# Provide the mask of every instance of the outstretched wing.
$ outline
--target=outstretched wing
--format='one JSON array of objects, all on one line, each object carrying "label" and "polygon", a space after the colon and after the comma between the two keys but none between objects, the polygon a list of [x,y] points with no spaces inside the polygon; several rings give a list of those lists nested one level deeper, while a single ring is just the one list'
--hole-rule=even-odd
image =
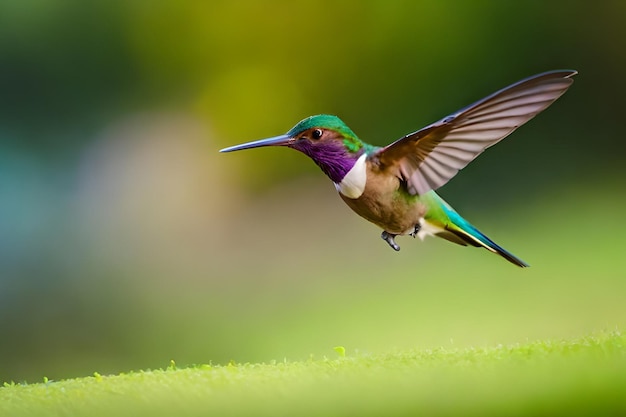
[{"label": "outstretched wing", "polygon": [[487,148],[497,143],[546,108],[562,95],[570,87],[577,72],[572,70],[559,70],[539,74],[511,85],[420,130],[407,135],[380,150],[376,155],[383,167],[396,167],[408,185],[408,191],[413,194],[422,194],[438,188],[446,183],[458,172]]}]

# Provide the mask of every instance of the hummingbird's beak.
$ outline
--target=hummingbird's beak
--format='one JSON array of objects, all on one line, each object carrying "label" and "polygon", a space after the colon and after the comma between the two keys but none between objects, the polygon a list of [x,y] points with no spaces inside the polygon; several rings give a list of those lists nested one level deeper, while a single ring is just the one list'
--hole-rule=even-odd
[{"label": "hummingbird's beak", "polygon": [[290,143],[294,139],[288,135],[281,135],[275,137],[254,141],[221,149],[219,152],[229,152],[260,147],[271,146],[284,146]]}]

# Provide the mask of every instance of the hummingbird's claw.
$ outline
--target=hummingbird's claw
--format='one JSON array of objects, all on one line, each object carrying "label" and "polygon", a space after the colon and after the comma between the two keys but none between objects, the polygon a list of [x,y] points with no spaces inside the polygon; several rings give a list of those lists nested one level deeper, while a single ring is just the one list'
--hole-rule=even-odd
[{"label": "hummingbird's claw", "polygon": [[414,231],[409,235],[412,236],[414,238],[416,237],[418,233],[421,229],[421,224],[419,223],[414,226]]},{"label": "hummingbird's claw", "polygon": [[392,248],[396,251],[400,251],[400,248],[396,243],[394,239],[397,235],[388,233],[389,232],[383,231],[381,235],[381,238],[387,242],[391,248]]}]

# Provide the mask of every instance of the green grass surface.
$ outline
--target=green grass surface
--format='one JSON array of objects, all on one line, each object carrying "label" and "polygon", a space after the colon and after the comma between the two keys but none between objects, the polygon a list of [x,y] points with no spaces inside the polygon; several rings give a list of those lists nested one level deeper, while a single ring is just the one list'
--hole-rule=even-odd
[{"label": "green grass surface", "polygon": [[7,416],[192,415],[250,415],[259,416],[356,415],[360,416],[451,415],[501,416],[508,415],[618,415],[626,412],[626,337],[616,331],[574,340],[537,342],[528,344],[471,349],[406,350],[379,355],[346,355],[338,348],[334,358],[294,362],[216,366],[207,365],[184,369],[169,368],[164,370],[137,372],[113,376],[95,375],[91,377],[24,385],[6,384],[0,391],[0,414]]}]

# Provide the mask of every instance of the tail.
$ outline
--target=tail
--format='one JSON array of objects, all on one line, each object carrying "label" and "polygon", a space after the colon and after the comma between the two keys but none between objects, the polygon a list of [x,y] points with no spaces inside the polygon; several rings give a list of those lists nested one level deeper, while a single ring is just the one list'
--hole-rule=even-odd
[{"label": "tail", "polygon": [[531,266],[494,242],[463,218],[441,198],[437,196],[442,208],[449,220],[443,229],[438,233],[434,233],[438,236],[458,244],[464,245],[468,244],[477,247],[483,247],[488,250],[501,256],[510,262],[522,268]]}]

